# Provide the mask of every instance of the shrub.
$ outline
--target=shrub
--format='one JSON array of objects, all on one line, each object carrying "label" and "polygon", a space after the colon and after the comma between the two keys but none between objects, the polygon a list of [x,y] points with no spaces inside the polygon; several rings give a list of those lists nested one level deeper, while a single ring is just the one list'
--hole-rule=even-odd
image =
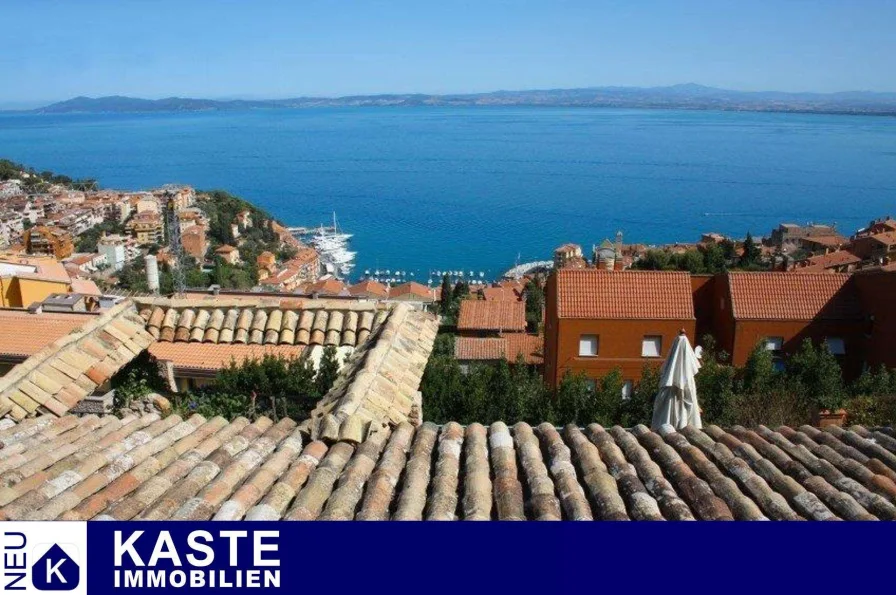
[{"label": "shrub", "polygon": [[219,371],[213,384],[179,397],[176,407],[186,412],[198,412],[206,416],[220,415],[229,419],[242,415],[253,419],[258,415],[267,415],[274,418],[288,416],[297,419],[305,418],[322,394],[318,390],[314,367],[307,355],[291,359],[280,356],[266,355],[259,359],[247,360],[239,364],[234,361],[227,367]]},{"label": "shrub", "polygon": [[704,340],[704,348],[701,368],[695,379],[697,388],[698,401],[702,411],[701,415],[704,423],[712,423],[722,425],[728,425],[732,422],[734,415],[736,369],[732,366],[722,363],[727,359],[727,353],[715,351],[713,342]]},{"label": "shrub", "polygon": [[836,358],[825,345],[816,348],[810,340],[806,338],[801,345],[800,350],[787,360],[787,375],[801,386],[812,403],[819,408],[833,411],[839,409],[843,404],[846,395],[842,379],[842,371]]},{"label": "shrub", "polygon": [[785,384],[765,391],[743,393],[735,396],[733,403],[732,416],[731,422],[749,427],[762,424],[774,427],[782,425],[797,426],[812,422],[812,412],[805,405],[805,401],[801,395],[791,390]]},{"label": "shrub", "polygon": [[846,403],[847,417],[847,425],[857,424],[869,427],[890,426],[896,426],[896,394],[888,394],[886,395],[861,395],[850,398]]},{"label": "shrub", "polygon": [[156,361],[148,352],[143,352],[123,367],[113,378],[111,383],[115,392],[113,400],[113,410],[119,411],[130,406],[133,401],[140,399],[152,392],[161,389],[161,382]]},{"label": "shrub", "polygon": [[650,425],[652,417],[654,400],[659,389],[659,368],[649,365],[644,365],[640,382],[634,388],[631,398],[623,404],[621,424],[627,427],[631,427],[640,424]]}]

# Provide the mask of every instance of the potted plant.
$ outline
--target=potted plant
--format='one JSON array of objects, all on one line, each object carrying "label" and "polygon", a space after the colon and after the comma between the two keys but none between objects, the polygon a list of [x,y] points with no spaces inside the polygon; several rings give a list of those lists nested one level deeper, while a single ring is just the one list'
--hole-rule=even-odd
[{"label": "potted plant", "polygon": [[817,401],[819,408],[816,418],[816,425],[821,428],[833,425],[844,427],[847,415],[847,411],[843,408],[844,400],[842,393],[838,391],[832,394],[822,395],[818,397]]}]

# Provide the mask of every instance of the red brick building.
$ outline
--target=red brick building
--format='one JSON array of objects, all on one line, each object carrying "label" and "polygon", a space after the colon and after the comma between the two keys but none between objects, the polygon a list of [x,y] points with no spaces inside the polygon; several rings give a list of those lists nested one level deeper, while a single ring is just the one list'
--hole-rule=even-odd
[{"label": "red brick building", "polygon": [[582,372],[592,379],[599,379],[615,368],[621,369],[624,379],[629,385],[638,383],[645,365],[660,365],[675,337],[682,328],[693,342],[696,326],[690,274],[684,272],[580,270],[562,269],[549,276],[546,289],[545,358],[545,381],[555,388],[567,372]]}]

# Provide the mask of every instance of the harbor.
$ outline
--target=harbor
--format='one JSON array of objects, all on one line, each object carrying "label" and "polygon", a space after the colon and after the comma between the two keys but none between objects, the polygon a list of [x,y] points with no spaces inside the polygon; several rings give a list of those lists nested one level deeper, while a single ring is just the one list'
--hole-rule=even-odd
[{"label": "harbor", "polygon": [[437,285],[447,276],[451,283],[465,282],[471,285],[488,285],[499,277],[508,278],[508,274],[515,273],[520,269],[520,264],[503,275],[491,275],[486,271],[476,271],[460,267],[447,269],[411,270],[400,268],[389,268],[377,266],[371,269],[365,269],[361,275],[353,276],[357,252],[350,249],[350,241],[353,235],[340,228],[335,211],[332,217],[332,225],[315,227],[295,226],[287,228],[297,239],[314,247],[320,255],[322,274],[334,278],[347,282],[369,280],[378,282],[388,286],[413,281],[430,286]]},{"label": "harbor", "polygon": [[413,281],[428,286],[439,285],[446,276],[452,285],[461,282],[473,286],[485,286],[502,279],[519,279],[526,275],[549,270],[553,265],[552,261],[534,261],[519,263],[519,256],[515,265],[503,272],[497,272],[469,269],[465,267],[433,268],[425,270],[385,267],[378,264],[373,268],[366,268],[360,275],[353,275],[356,265],[357,252],[350,249],[350,241],[354,235],[340,228],[335,211],[332,216],[332,224],[328,226],[320,225],[316,227],[296,226],[286,228],[298,239],[314,247],[320,255],[322,274],[346,282],[371,280],[389,286]]}]

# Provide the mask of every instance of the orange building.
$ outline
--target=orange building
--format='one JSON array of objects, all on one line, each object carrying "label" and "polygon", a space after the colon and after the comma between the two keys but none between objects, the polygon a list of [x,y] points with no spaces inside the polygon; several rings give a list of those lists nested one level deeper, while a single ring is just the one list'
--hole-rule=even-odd
[{"label": "orange building", "polygon": [[[24,257],[10,254],[0,256],[0,307],[25,308],[36,302],[41,302],[54,294],[75,292],[81,290],[82,282],[73,287],[73,281],[87,281],[85,280],[74,280],[70,277],[63,264],[51,257],[44,256],[36,257]],[[98,293],[95,284],[91,284],[90,293]]]},{"label": "orange building", "polygon": [[566,373],[583,373],[591,379],[599,379],[618,367],[621,371],[628,390],[639,381],[645,365],[660,365],[674,339],[681,329],[694,341],[696,327],[690,275],[686,272],[581,270],[563,269],[551,274],[546,285],[545,362],[545,381],[555,388]]},{"label": "orange building", "polygon": [[807,337],[817,344],[824,342],[840,361],[846,378],[853,378],[861,372],[866,356],[866,334],[870,327],[855,284],[849,274],[833,273],[734,272],[713,278],[714,308],[712,318],[712,332],[721,348],[730,354],[732,364],[742,367],[757,344],[761,344],[774,353],[776,361],[783,365],[784,356],[796,352]]},{"label": "orange building", "polygon": [[888,368],[896,368],[896,302],[896,268],[889,270],[874,270],[853,275],[852,278],[867,317],[867,345],[865,363],[874,370],[883,364]]},{"label": "orange building", "polygon": [[204,262],[208,248],[208,244],[206,236],[206,227],[201,225],[195,225],[184,230],[181,237],[181,243],[185,252],[194,258],[199,262]]},{"label": "orange building", "polygon": [[35,226],[25,231],[24,236],[26,251],[32,255],[42,255],[51,256],[58,260],[62,260],[71,256],[75,252],[71,234],[63,229],[45,226]]}]

